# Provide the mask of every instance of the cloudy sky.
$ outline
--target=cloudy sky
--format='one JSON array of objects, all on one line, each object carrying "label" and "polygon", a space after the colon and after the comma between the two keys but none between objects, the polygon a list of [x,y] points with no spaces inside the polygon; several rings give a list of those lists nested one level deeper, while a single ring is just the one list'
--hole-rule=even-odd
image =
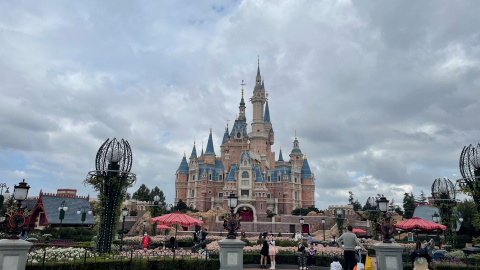
[{"label": "cloudy sky", "polygon": [[[227,120],[234,121],[240,99],[241,80],[245,80],[246,97],[250,97],[253,90],[259,54],[261,71],[268,92],[271,118],[275,132],[275,152],[281,147],[286,155],[291,151],[296,129],[302,152],[306,153],[316,180],[316,207],[323,209],[332,204],[347,204],[349,190],[363,204],[369,196],[382,193],[400,203],[405,192],[430,194],[430,186],[436,178],[445,177],[455,180],[459,178],[458,160],[463,146],[480,143],[480,30],[480,2],[476,1],[221,1],[0,1],[0,181],[11,187],[24,178],[31,186],[30,195],[38,195],[38,191],[55,192],[57,188],[76,188],[80,195],[96,196],[96,191],[81,184],[89,171],[94,169],[96,151],[107,138],[125,138],[131,145],[134,157],[132,172],[137,173],[138,181],[130,191],[135,191],[143,183],[151,188],[157,185],[166,193],[168,202],[173,202],[174,176],[184,152],[190,154],[194,140],[206,143],[211,126],[217,154]],[[251,119],[251,104],[247,103],[247,120]]]}]

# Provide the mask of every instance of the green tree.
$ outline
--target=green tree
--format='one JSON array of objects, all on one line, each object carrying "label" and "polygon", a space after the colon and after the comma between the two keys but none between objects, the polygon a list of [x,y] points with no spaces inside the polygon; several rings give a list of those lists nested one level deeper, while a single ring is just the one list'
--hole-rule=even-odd
[{"label": "green tree", "polygon": [[160,197],[159,204],[164,205],[165,203],[165,196],[163,191],[158,188],[158,186],[155,186],[151,191],[149,197],[150,197],[150,201],[153,201],[153,199],[155,196],[159,196]]},{"label": "green tree", "polygon": [[144,184],[142,184],[137,191],[133,193],[132,198],[132,199],[140,201],[151,201],[150,198],[150,189]]},{"label": "green tree", "polygon": [[362,207],[358,200],[355,200],[353,196],[354,195],[353,192],[349,191],[349,204],[353,206],[354,211],[358,211],[362,209]]},{"label": "green tree", "polygon": [[301,216],[299,215],[305,216],[310,212],[315,211],[313,212],[320,213],[321,211],[317,209],[319,208],[312,206],[306,209],[298,208],[292,211],[292,215]]},{"label": "green tree", "polygon": [[426,198],[425,194],[423,190],[421,190],[421,193],[419,197],[418,198],[418,203],[421,205],[426,205],[427,203],[427,196]]},{"label": "green tree", "polygon": [[479,215],[476,205],[474,201],[469,199],[465,199],[465,200],[461,202],[457,202],[457,211],[458,219],[459,217],[463,218],[463,222],[460,226],[464,229],[467,235],[474,236],[480,236],[480,231],[478,227],[480,224],[475,222],[475,221]]},{"label": "green tree", "polygon": [[415,201],[413,193],[405,193],[404,196],[403,202],[404,216],[402,216],[406,219],[409,219],[413,217],[413,215],[415,208]]}]

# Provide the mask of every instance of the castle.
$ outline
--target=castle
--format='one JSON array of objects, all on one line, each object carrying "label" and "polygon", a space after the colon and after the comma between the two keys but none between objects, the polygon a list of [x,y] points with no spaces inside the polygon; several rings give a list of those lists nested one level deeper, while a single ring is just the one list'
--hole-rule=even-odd
[{"label": "castle", "polygon": [[191,207],[203,212],[212,209],[229,209],[227,205],[227,198],[231,192],[238,196],[238,205],[236,210],[242,217],[242,221],[256,221],[258,215],[264,215],[268,211],[278,214],[290,215],[294,209],[314,206],[315,178],[311,171],[306,157],[300,149],[296,134],[289,160],[284,160],[281,148],[277,159],[271,148],[274,143],[274,132],[270,118],[268,98],[260,72],[260,66],[258,62],[256,81],[252,96],[250,100],[253,108],[253,117],[249,133],[245,114],[246,106],[244,99],[244,84],[242,80],[242,95],[239,107],[239,113],[230,132],[228,123],[220,146],[221,152],[219,157],[215,154],[211,128],[205,153],[202,146],[201,154],[197,155],[195,142],[188,162],[185,154],[176,173],[175,186],[175,205],[181,200]]}]

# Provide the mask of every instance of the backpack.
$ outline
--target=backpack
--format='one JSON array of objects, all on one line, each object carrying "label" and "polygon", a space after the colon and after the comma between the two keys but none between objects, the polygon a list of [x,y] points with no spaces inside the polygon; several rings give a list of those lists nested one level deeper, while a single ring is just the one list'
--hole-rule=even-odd
[{"label": "backpack", "polygon": [[299,243],[298,248],[298,252],[303,253],[305,253],[305,246],[301,243]]}]

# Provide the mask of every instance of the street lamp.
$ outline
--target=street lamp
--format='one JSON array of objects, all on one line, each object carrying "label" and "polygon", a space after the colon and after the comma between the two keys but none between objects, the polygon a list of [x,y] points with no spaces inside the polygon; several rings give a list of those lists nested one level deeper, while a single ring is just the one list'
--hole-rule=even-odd
[{"label": "street lamp", "polygon": [[238,202],[238,198],[234,193],[230,193],[227,203],[231,210],[231,217],[226,224],[226,226],[229,231],[229,232],[227,236],[228,239],[235,239],[235,230],[239,228],[241,226],[240,225],[239,221],[235,218],[234,214],[234,210],[237,206]]},{"label": "street lamp", "polygon": [[301,235],[303,239],[303,227],[304,221],[305,221],[303,217],[301,217],[299,221],[300,221],[301,227]]},{"label": "street lamp", "polygon": [[125,219],[128,214],[128,210],[126,206],[122,209],[122,225],[121,238],[120,251],[122,251],[123,247],[123,243],[124,229]]},{"label": "street lamp", "polygon": [[[160,198],[157,194],[156,197],[155,195],[153,199],[154,201],[154,209],[153,214],[155,218],[157,214],[157,208],[159,207],[158,203],[159,205]],[[152,227],[152,236],[155,236],[156,234],[156,228],[157,222],[155,222]]]},{"label": "street lamp", "polygon": [[[198,219],[201,221],[203,221],[203,216],[201,215],[199,215]],[[200,228],[201,231],[201,226],[199,226]]]},{"label": "street lamp", "polygon": [[321,223],[322,221],[323,236],[323,241],[325,241],[325,218],[322,218]]},{"label": "street lamp", "polygon": [[85,206],[80,207],[78,211],[77,209],[77,214],[81,215],[82,228],[84,225],[84,221],[85,223],[87,212],[89,215],[92,214],[92,211],[90,210],[87,211],[88,208],[89,210],[89,206],[85,205]]},{"label": "street lamp", "polygon": [[143,221],[143,234],[144,236],[145,232],[146,221]]},{"label": "street lamp", "polygon": [[65,213],[68,209],[66,201],[64,200],[61,204],[59,208],[58,207],[59,213],[59,217],[60,221],[59,232],[60,234],[60,230],[62,225],[63,220],[65,217]]},{"label": "street lamp", "polygon": [[377,200],[377,205],[380,211],[384,214],[385,222],[382,224],[381,229],[385,236],[383,242],[386,243],[391,243],[390,238],[390,234],[393,228],[391,227],[389,219],[390,219],[387,215],[389,200],[385,199],[387,198],[383,196]]},{"label": "street lamp", "polygon": [[13,199],[17,201],[17,213],[14,214],[10,216],[9,220],[9,224],[12,228],[10,232],[10,237],[7,239],[17,240],[19,239],[18,234],[18,228],[24,225],[26,221],[25,216],[23,215],[21,206],[23,201],[26,199],[30,186],[25,182],[25,178],[24,180],[18,184],[20,185],[15,185],[14,188]]}]

